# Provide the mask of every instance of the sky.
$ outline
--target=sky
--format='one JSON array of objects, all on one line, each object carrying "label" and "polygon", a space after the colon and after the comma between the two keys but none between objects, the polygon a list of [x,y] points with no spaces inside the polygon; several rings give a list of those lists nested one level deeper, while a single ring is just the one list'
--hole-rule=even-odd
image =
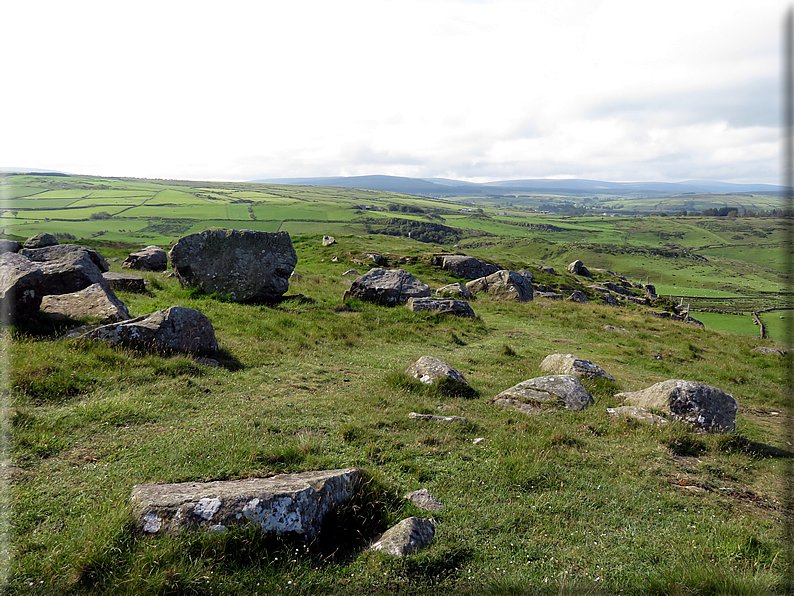
[{"label": "sky", "polygon": [[783,20],[790,3],[780,0],[669,0],[661,4],[631,0],[249,0],[218,2],[170,0],[128,2],[43,0],[5,3],[0,28],[0,167],[42,168],[89,175],[204,180],[246,180],[270,178],[382,174],[425,178],[442,177],[478,182],[531,178],[579,178],[618,181],[718,180],[741,183],[781,183],[780,145],[781,129],[780,85]]}]

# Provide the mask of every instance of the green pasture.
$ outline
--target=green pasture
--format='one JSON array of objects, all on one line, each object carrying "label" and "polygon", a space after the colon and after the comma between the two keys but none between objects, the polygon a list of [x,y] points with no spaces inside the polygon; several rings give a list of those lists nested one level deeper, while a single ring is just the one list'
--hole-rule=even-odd
[{"label": "green pasture", "polygon": [[768,335],[773,340],[785,344],[793,343],[794,337],[789,336],[794,329],[791,325],[791,321],[786,321],[794,316],[794,310],[778,310],[759,314],[759,318],[763,322]]},{"label": "green pasture", "polygon": [[[749,314],[741,315],[726,314],[706,312],[692,312],[691,315],[698,320],[704,323],[707,329],[716,331],[741,335],[759,337],[760,332],[759,327],[753,324],[752,318]],[[777,342],[781,340],[776,338]]]}]

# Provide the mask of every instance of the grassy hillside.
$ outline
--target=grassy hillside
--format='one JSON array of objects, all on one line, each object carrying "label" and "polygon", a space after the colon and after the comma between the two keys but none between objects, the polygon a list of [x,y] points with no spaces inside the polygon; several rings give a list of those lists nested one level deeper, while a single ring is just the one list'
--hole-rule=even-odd
[{"label": "grassy hillside", "polygon": [[[653,318],[639,308],[541,301],[515,305],[482,298],[472,302],[478,319],[455,319],[341,300],[349,277],[341,275],[368,251],[384,252],[434,288],[457,279],[430,266],[429,255],[445,248],[386,235],[342,236],[325,248],[319,235],[293,237],[299,259],[290,299],[276,306],[237,305],[187,291],[163,274],[144,274],[152,282],[148,295],[120,294],[134,316],[176,304],[199,309],[212,320],[221,348],[221,369],[201,365],[186,357],[56,338],[63,329],[47,323],[11,332],[10,392],[3,413],[13,450],[9,475],[13,554],[8,592],[15,594],[613,594],[756,594],[777,592],[787,558],[782,536],[783,472],[793,454],[782,427],[784,359],[750,352],[753,346],[777,344]],[[321,540],[311,543],[265,539],[244,530],[220,535],[142,536],[133,529],[128,508],[131,487],[139,483],[220,480],[347,466],[363,466],[371,476],[366,493],[332,520]],[[639,389],[670,377],[701,381],[733,393],[740,405],[735,434],[703,436],[678,423],[658,428],[606,417],[617,391]],[[537,375],[542,358],[558,351],[591,359],[616,377],[616,383],[587,383],[597,403],[582,412],[554,411],[534,417],[490,404],[497,392]],[[446,505],[435,516],[438,531],[431,547],[403,561],[362,550],[372,535],[408,515],[426,515],[400,497],[425,486]],[[466,250],[512,267],[566,262],[564,244],[478,240]],[[434,355],[462,371],[477,394],[461,397],[421,387],[400,375],[407,365],[422,355]],[[442,424],[408,420],[411,411],[465,416],[468,423]],[[106,256],[126,256],[126,249],[99,247]]]}]

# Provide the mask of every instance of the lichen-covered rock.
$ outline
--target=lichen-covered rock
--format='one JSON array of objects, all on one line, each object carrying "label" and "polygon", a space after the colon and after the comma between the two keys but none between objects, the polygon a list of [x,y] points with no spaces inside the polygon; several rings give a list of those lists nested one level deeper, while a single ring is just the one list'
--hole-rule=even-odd
[{"label": "lichen-covered rock", "polygon": [[756,353],[760,353],[770,355],[784,356],[786,353],[778,349],[767,346],[759,346],[752,349],[751,352]]},{"label": "lichen-covered rock", "polygon": [[531,283],[523,276],[513,271],[505,270],[501,270],[489,275],[469,282],[465,285],[473,294],[486,293],[497,298],[507,300],[515,300],[521,302],[529,301],[533,300],[533,289]]},{"label": "lichen-covered rock", "polygon": [[434,295],[441,297],[449,297],[460,298],[464,300],[469,300],[473,299],[473,295],[466,286],[459,282],[457,283],[449,284],[435,290]]},{"label": "lichen-covered rock", "polygon": [[126,321],[101,326],[79,336],[86,339],[107,341],[113,344],[123,344],[138,345],[158,350],[173,351],[192,353],[217,352],[218,346],[213,328],[209,319],[199,311],[181,306],[172,307]]},{"label": "lichen-covered rock", "polygon": [[419,508],[429,511],[439,511],[443,510],[444,506],[442,502],[425,488],[423,488],[406,494],[404,498],[410,501]]},{"label": "lichen-covered rock", "polygon": [[118,299],[112,289],[97,283],[77,292],[67,294],[44,296],[39,310],[57,319],[73,319],[88,318],[95,319],[103,323],[111,323],[131,319],[126,305]]},{"label": "lichen-covered rock", "polygon": [[571,294],[566,300],[581,303],[585,303],[588,301],[586,296],[583,291],[578,290],[574,290]]},{"label": "lichen-covered rock", "polygon": [[459,255],[439,255],[431,261],[433,265],[439,266],[443,269],[451,272],[460,277],[471,280],[487,276],[499,270],[496,266],[479,260],[471,256]]},{"label": "lichen-covered rock", "polygon": [[552,354],[545,357],[540,365],[540,369],[546,372],[551,372],[557,374],[573,375],[578,377],[591,378],[603,378],[612,381],[616,380],[600,367],[588,360],[576,357],[572,354]]},{"label": "lichen-covered rock", "polygon": [[586,277],[592,276],[588,270],[580,260],[577,260],[569,264],[568,269],[569,272],[575,275],[580,275]]},{"label": "lichen-covered rock", "polygon": [[331,245],[335,243],[335,238],[332,236],[324,235],[322,239],[322,244],[323,246],[327,246]]},{"label": "lichen-covered rock", "polygon": [[362,477],[362,470],[355,468],[278,475],[270,478],[258,478],[235,481],[219,481],[204,483],[190,482],[174,484],[146,484],[133,487],[132,500],[135,517],[145,533],[172,533],[182,530],[195,530],[222,531],[234,527],[253,525],[263,533],[284,534],[291,533],[310,539],[318,534],[325,516],[349,499],[357,490]]},{"label": "lichen-covered rock", "polygon": [[167,255],[166,251],[159,247],[154,245],[150,245],[138,251],[129,254],[129,255],[122,264],[121,267],[125,269],[132,269],[150,271],[165,271],[167,268]]},{"label": "lichen-covered rock", "polygon": [[29,249],[42,248],[57,245],[59,244],[57,239],[54,235],[46,233],[39,233],[25,240],[23,244],[23,248],[31,248]]},{"label": "lichen-covered rock", "polygon": [[354,280],[351,286],[344,294],[344,300],[357,299],[389,306],[393,306],[405,302],[410,298],[430,297],[430,290],[429,286],[421,282],[411,274],[401,269],[389,270],[381,268],[374,268],[363,275]]},{"label": "lichen-covered rock", "polygon": [[376,543],[371,546],[371,550],[383,552],[385,554],[398,557],[411,554],[429,545],[433,540],[435,532],[435,524],[432,519],[411,517],[403,520],[385,532]]},{"label": "lichen-covered rock", "polygon": [[8,252],[0,254],[0,316],[3,324],[18,323],[26,321],[37,313],[44,294],[40,290],[44,275],[37,265],[18,253]]},{"label": "lichen-covered rock", "polygon": [[624,418],[636,420],[647,424],[658,425],[668,424],[668,420],[660,416],[654,414],[647,409],[637,406],[620,406],[613,408],[607,408],[606,411],[609,416],[615,418]]},{"label": "lichen-covered rock", "polygon": [[666,380],[639,391],[619,393],[614,397],[623,400],[623,404],[639,406],[648,409],[654,409],[670,415],[674,418],[685,422],[701,430],[717,432],[729,432],[735,430],[735,419],[738,405],[733,396],[717,388],[701,383],[683,380]]},{"label": "lichen-covered rock", "polygon": [[33,249],[22,248],[18,254],[28,259],[36,265],[43,273],[40,289],[41,295],[55,295],[76,292],[96,283],[104,285],[108,282],[103,279],[103,272],[108,271],[109,267],[103,256],[93,249],[71,244],[65,244]]},{"label": "lichen-covered rock", "polygon": [[448,379],[452,381],[467,385],[468,384],[464,376],[458,371],[442,361],[436,358],[429,356],[422,356],[420,359],[410,365],[406,370],[407,374],[417,379],[424,384],[429,385],[438,382],[443,379]]},{"label": "lichen-covered rock", "polygon": [[408,308],[415,312],[419,312],[430,311],[439,313],[472,318],[477,317],[471,307],[466,301],[444,298],[425,297],[427,298],[410,298],[407,304]]},{"label": "lichen-covered rock", "polygon": [[582,384],[578,378],[572,375],[552,375],[529,379],[501,392],[494,398],[493,402],[502,405],[509,405],[523,411],[530,412],[540,411],[546,407],[563,407],[567,409],[577,411],[582,410],[594,403],[592,396]]},{"label": "lichen-covered rock", "polygon": [[146,281],[142,276],[128,273],[114,272],[104,272],[103,277],[113,291],[123,291],[137,293],[144,293],[146,290]]},{"label": "lichen-covered rock", "polygon": [[208,294],[221,294],[239,302],[267,302],[279,299],[289,288],[289,278],[297,263],[297,257],[288,232],[273,233],[248,230],[212,229],[180,238],[169,253],[173,270],[182,285],[197,288]]}]

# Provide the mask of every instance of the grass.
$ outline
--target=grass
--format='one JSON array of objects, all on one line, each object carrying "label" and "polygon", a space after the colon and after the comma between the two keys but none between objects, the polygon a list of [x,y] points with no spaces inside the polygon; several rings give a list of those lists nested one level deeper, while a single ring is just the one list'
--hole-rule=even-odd
[{"label": "grass", "polygon": [[[153,283],[149,294],[119,294],[134,316],[176,304],[199,309],[212,320],[222,351],[221,368],[203,366],[186,357],[70,340],[58,342],[59,329],[41,325],[11,331],[10,393],[3,411],[13,448],[10,474],[13,556],[8,594],[268,594],[280,591],[301,594],[610,594],[773,593],[780,589],[786,558],[781,537],[784,496],[781,475],[794,451],[786,445],[780,416],[785,359],[750,352],[759,340],[649,317],[639,308],[560,302],[501,303],[485,296],[472,302],[477,319],[456,319],[342,299],[346,271],[367,251],[381,252],[435,288],[458,279],[429,265],[429,254],[447,249],[388,236],[337,237],[337,244],[322,248],[319,236],[294,237],[301,277],[292,281],[288,294],[306,296],[272,306],[238,305],[191,292],[162,274],[144,273]],[[261,536],[244,529],[221,535],[143,536],[135,530],[128,509],[131,486],[142,483],[220,480],[356,465],[369,471],[366,490],[328,522],[320,539],[310,543]],[[701,435],[678,423],[657,427],[607,417],[617,391],[639,389],[670,377],[701,381],[731,392],[741,404],[735,434]],[[559,351],[591,359],[618,379],[616,383],[586,382],[597,403],[583,412],[551,411],[536,417],[493,405],[490,400],[503,389],[542,373],[537,367],[544,356]],[[434,515],[438,531],[433,546],[401,561],[363,550],[375,533],[409,515],[426,515],[401,497],[425,486],[446,505]],[[471,387],[466,393],[423,386],[402,374],[421,355],[435,355],[464,373]],[[539,263],[524,252],[544,245],[502,245],[502,259],[530,268]],[[409,411],[464,416],[469,422],[448,424],[408,420]],[[100,248],[105,256],[125,256],[125,248]],[[605,324],[629,330],[627,334],[605,330]],[[565,275],[548,277],[547,283],[565,281]]]}]

